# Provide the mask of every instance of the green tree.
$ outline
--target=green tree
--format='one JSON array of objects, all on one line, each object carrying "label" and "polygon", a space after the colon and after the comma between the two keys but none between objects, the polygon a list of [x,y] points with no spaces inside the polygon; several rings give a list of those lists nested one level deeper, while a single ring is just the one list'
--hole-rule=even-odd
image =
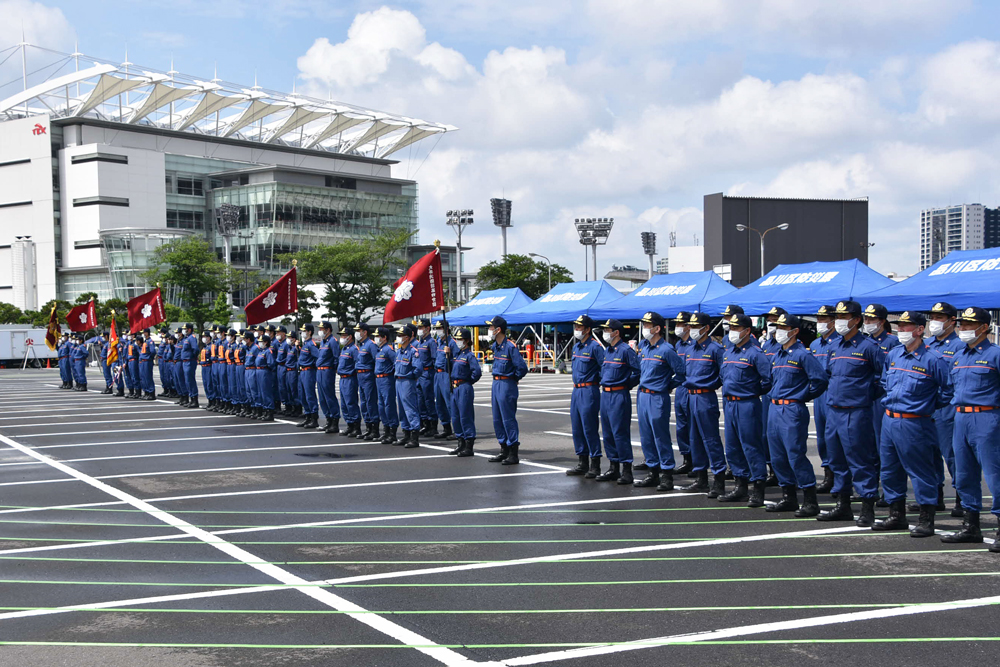
[{"label": "green tree", "polygon": [[110,329],[111,325],[112,311],[114,311],[115,317],[115,322],[119,329],[128,326],[128,319],[127,302],[118,298],[112,298],[98,305],[97,310],[99,324],[103,328]]},{"label": "green tree", "polygon": [[164,315],[167,323],[180,322],[186,323],[190,319],[187,312],[181,308],[173,304],[165,303],[164,306]]},{"label": "green tree", "polygon": [[[549,291],[549,265],[542,261],[537,261],[526,255],[509,254],[501,261],[492,261],[482,266],[477,274],[476,280],[477,288],[482,291],[519,287],[530,298],[537,299]],[[551,264],[551,285],[554,286],[560,283],[573,282],[573,276],[567,268],[557,264]]]},{"label": "green tree", "polygon": [[5,324],[13,324],[18,323],[21,317],[23,317],[23,311],[12,304],[0,302],[0,323]]},{"label": "green tree", "polygon": [[383,307],[389,297],[389,270],[406,265],[402,256],[412,234],[408,230],[380,232],[367,239],[350,239],[331,245],[322,245],[284,257],[282,261],[298,260],[299,284],[322,284],[327,289],[321,305],[329,315],[341,322],[358,322],[364,317],[367,311]]},{"label": "green tree", "polygon": [[178,288],[187,312],[196,327],[200,327],[211,318],[214,312],[214,306],[209,300],[212,294],[225,291],[228,287],[228,274],[226,265],[219,260],[214,250],[202,237],[187,237],[169,242],[159,247],[153,257],[154,267],[141,276],[150,283],[162,282]]},{"label": "green tree", "polygon": [[232,309],[229,305],[227,292],[223,291],[218,294],[213,305],[212,311],[209,318],[212,323],[223,324],[228,325],[232,316]]}]

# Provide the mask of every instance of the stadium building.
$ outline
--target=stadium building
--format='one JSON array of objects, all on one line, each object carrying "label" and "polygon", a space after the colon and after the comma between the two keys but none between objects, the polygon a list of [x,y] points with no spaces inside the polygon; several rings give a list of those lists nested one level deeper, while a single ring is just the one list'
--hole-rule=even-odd
[{"label": "stadium building", "polygon": [[0,90],[22,89],[0,101],[0,300],[34,311],[53,297],[71,301],[84,292],[95,292],[102,298],[130,298],[150,288],[139,275],[149,269],[152,253],[166,241],[190,235],[203,236],[237,272],[244,271],[246,287],[233,294],[239,307],[261,279],[275,278],[289,268],[278,261],[281,254],[388,229],[418,229],[417,182],[392,176],[393,157],[410,156],[416,143],[457,128],[330,101],[167,72],[22,46],[24,58],[52,60],[44,81],[24,80]]}]

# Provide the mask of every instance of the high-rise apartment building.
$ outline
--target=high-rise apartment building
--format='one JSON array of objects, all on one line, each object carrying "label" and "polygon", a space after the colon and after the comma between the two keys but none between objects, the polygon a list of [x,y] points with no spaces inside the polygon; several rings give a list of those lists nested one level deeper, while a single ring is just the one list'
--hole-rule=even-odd
[{"label": "high-rise apartment building", "polygon": [[939,261],[949,253],[956,250],[966,250],[981,249],[985,247],[985,227],[987,208],[981,204],[975,203],[922,210],[920,216],[921,227],[920,270],[924,270]]}]

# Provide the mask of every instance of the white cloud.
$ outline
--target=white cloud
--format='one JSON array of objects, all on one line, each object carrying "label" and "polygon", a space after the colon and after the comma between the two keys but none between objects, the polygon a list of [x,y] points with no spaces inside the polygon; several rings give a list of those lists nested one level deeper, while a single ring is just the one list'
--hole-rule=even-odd
[{"label": "white cloud", "polygon": [[21,42],[23,27],[24,37],[29,44],[62,50],[73,46],[75,32],[60,9],[29,0],[0,0],[0,38],[0,44],[13,45]]},{"label": "white cloud", "polygon": [[953,119],[964,119],[994,121],[1000,119],[1000,43],[981,39],[954,45],[928,59],[923,71],[925,88],[920,101],[920,111],[932,123],[942,125]]}]

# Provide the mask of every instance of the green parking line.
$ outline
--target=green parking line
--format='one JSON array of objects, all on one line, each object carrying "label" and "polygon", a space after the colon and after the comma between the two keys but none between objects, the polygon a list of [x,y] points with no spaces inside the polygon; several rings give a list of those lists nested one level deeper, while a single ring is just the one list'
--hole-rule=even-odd
[{"label": "green parking line", "polygon": [[[403,525],[382,523],[374,525],[352,524],[312,525],[294,526],[295,529],[448,529],[523,528],[550,528],[561,527],[588,528],[664,526],[744,524],[806,522],[815,520],[810,518],[801,518],[769,519],[651,522],[601,523],[596,522],[576,523],[501,524],[411,524]],[[0,524],[28,524],[38,526],[72,526],[157,528],[157,524],[98,523],[86,522],[43,522],[27,520],[0,520]],[[254,530],[287,529],[287,524],[261,525],[208,524],[193,526],[202,529],[250,529]]]}]

